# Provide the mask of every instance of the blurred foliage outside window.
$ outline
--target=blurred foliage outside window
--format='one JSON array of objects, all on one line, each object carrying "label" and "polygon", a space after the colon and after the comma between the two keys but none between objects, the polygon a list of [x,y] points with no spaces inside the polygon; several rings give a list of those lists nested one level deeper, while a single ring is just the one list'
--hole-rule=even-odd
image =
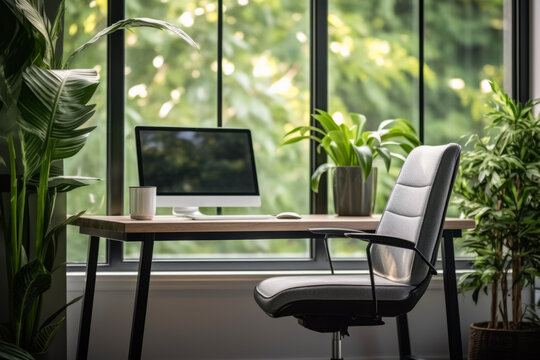
[{"label": "blurred foliage outside window", "polygon": [[[224,213],[276,213],[282,211],[309,212],[309,146],[304,142],[278,149],[283,136],[290,128],[309,123],[309,0],[224,0],[223,47],[223,126],[252,129],[262,201],[262,208],[224,209]],[[138,183],[133,127],[137,125],[217,127],[217,1],[162,0],[150,3],[139,0],[126,2],[126,17],[152,17],[178,24],[200,44],[200,52],[192,50],[168,33],[145,29],[126,32],[126,135],[125,188]],[[418,95],[419,49],[418,0],[359,1],[351,0],[329,0],[329,75],[329,110],[332,114],[358,112],[367,115],[369,127],[374,127],[384,119],[402,117],[417,125],[420,113]],[[479,132],[484,126],[482,119],[488,80],[503,82],[503,0],[425,0],[424,43],[424,102],[425,144],[438,144],[453,141],[472,131]],[[308,240],[273,240],[157,242],[155,252],[157,258],[305,258],[310,256]],[[103,80],[94,99],[98,111],[93,120],[98,126],[84,151],[66,163],[66,173],[105,178],[106,160],[105,126],[106,92],[105,83],[106,43],[102,42],[78,58],[74,67],[97,67]],[[67,53],[106,24],[106,0],[69,2],[66,8],[64,45]],[[87,208],[89,214],[105,214],[105,182],[69,193],[68,211]],[[389,174],[380,170],[376,212],[382,211],[401,165],[396,163]],[[68,235],[68,262],[85,261],[87,238],[70,229]],[[363,256],[363,247],[343,239],[334,239],[331,252],[338,257]],[[128,244],[125,248],[126,258],[138,257],[138,247]],[[170,214],[171,209],[159,209],[161,214]],[[455,209],[449,209],[449,215],[457,216]],[[333,211],[329,198],[329,212]]]}]

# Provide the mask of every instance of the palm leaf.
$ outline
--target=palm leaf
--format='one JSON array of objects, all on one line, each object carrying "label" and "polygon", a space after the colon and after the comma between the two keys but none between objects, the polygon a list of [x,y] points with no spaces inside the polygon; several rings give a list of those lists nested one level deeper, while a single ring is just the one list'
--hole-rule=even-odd
[{"label": "palm leaf", "polygon": [[162,30],[169,30],[184,40],[190,45],[198,49],[198,45],[194,42],[188,34],[178,27],[169,23],[155,19],[145,18],[133,18],[129,19],[121,20],[104,29],[97,33],[94,37],[78,48],[67,58],[63,68],[67,68],[70,63],[77,54],[86,48],[109,34],[118,30],[139,27],[150,27]]}]

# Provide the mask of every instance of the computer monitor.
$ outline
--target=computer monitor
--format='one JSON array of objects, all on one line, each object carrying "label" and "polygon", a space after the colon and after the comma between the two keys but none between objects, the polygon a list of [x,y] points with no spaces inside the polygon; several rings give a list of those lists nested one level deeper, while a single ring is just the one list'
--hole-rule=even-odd
[{"label": "computer monitor", "polygon": [[156,206],[161,207],[173,207],[174,215],[187,216],[198,213],[198,207],[253,207],[261,205],[251,135],[249,129],[209,128],[166,127],[138,126],[135,128],[139,178],[140,186],[157,186]]}]

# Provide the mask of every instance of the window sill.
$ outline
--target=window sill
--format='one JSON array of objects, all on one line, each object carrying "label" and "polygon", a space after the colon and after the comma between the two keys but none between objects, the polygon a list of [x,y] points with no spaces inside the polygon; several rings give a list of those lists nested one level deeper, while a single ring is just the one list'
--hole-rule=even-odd
[{"label": "window sill", "polygon": [[[169,290],[187,290],[200,289],[223,290],[241,290],[254,286],[259,282],[267,278],[275,276],[300,275],[319,275],[328,274],[328,271],[214,271],[216,272],[207,271],[203,272],[152,272],[150,291]],[[137,272],[97,272],[96,291],[135,291],[137,279]],[[68,292],[75,292],[80,293],[84,291],[85,272],[67,272],[67,284]],[[442,270],[438,275],[433,277],[429,288],[443,291],[443,281]],[[365,271],[342,271],[337,274],[365,274]],[[457,277],[468,270],[458,270],[456,274]]]}]

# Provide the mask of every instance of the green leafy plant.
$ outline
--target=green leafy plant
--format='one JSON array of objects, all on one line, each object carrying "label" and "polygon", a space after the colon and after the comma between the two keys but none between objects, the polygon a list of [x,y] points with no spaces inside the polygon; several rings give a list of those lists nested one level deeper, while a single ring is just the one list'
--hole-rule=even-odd
[{"label": "green leafy plant", "polygon": [[377,130],[373,131],[363,131],[367,120],[363,114],[350,113],[351,124],[338,121],[325,111],[317,109],[317,113],[312,115],[323,128],[312,126],[299,126],[285,134],[285,139],[281,146],[290,144],[309,139],[318,142],[317,152],[323,150],[330,158],[333,163],[323,163],[314,172],[311,178],[311,188],[317,193],[321,176],[329,170],[339,166],[361,166],[365,180],[370,175],[374,160],[380,156],[388,171],[394,158],[404,162],[405,157],[412,149],[420,144],[417,133],[411,123],[404,119],[391,119],[381,122]]},{"label": "green leafy plant", "polygon": [[[490,122],[487,128],[490,132],[488,136],[482,138],[475,134],[470,136],[467,143],[473,148],[463,153],[455,191],[458,195],[457,204],[464,216],[476,219],[476,228],[468,233],[464,244],[467,250],[475,254],[473,262],[473,272],[466,274],[459,279],[459,289],[464,290],[473,290],[473,300],[477,302],[480,292],[491,290],[491,304],[489,328],[520,329],[523,325],[527,312],[522,303],[521,293],[524,288],[534,282],[534,278],[540,274],[540,118],[533,115],[533,108],[540,103],[540,99],[529,101],[523,104],[515,101],[502,91],[498,85],[492,82],[492,100],[487,118]],[[507,301],[511,294],[510,317]]]},{"label": "green leafy plant", "polygon": [[[6,167],[10,175],[10,197],[8,211],[0,206],[4,234],[10,317],[8,323],[0,325],[0,353],[15,353],[13,346],[24,349],[33,354],[45,352],[65,318],[61,316],[66,307],[80,299],[78,298],[63,306],[42,321],[43,296],[51,286],[53,272],[63,266],[55,263],[59,237],[65,226],[82,215],[82,211],[58,223],[52,221],[57,195],[89,184],[95,178],[62,176],[60,161],[76,154],[84,147],[88,135],[96,127],[84,126],[94,113],[95,105],[88,105],[99,83],[97,71],[90,69],[66,70],[69,61],[84,48],[116,30],[142,26],[170,30],[194,47],[198,47],[182,29],[165,22],[148,18],[122,20],[101,31],[93,38],[76,50],[63,62],[56,52],[57,44],[62,28],[64,4],[61,0],[52,23],[47,16],[43,0],[0,0],[0,10],[11,15],[3,24],[8,31],[3,31],[0,40],[4,50],[0,57],[0,127],[9,155],[0,158],[0,166]],[[30,206],[35,206],[32,217],[27,213]],[[28,199],[35,194],[35,202]],[[35,230],[32,235],[29,230],[32,226]]]}]

